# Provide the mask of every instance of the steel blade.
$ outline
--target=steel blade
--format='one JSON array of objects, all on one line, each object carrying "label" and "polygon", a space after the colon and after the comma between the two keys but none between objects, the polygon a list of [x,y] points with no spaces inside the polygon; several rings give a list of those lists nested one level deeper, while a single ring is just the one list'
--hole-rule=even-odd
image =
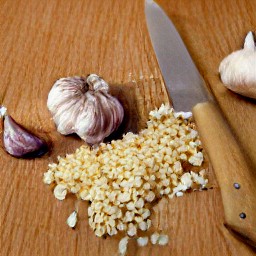
[{"label": "steel blade", "polygon": [[192,107],[198,103],[208,101],[211,97],[199,72],[193,61],[180,36],[172,22],[162,9],[152,0],[145,0],[145,9],[146,19],[151,40],[163,77],[167,89],[173,103],[174,109],[178,111],[191,111]]}]

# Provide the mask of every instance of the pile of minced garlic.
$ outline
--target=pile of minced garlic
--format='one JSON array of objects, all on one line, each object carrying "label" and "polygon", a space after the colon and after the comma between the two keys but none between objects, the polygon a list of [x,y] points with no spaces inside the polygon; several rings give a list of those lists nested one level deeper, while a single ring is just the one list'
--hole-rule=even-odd
[{"label": "pile of minced garlic", "polygon": [[[58,164],[49,164],[49,169],[44,175],[44,183],[49,184],[55,184],[54,194],[57,199],[62,200],[70,193],[76,194],[79,199],[90,201],[91,203],[88,209],[89,224],[97,236],[101,237],[106,234],[112,236],[121,231],[127,235],[121,243],[126,244],[128,237],[137,237],[138,230],[145,231],[151,227],[151,217],[152,203],[166,195],[170,198],[174,196],[182,196],[184,192],[195,185],[202,188],[209,182],[205,177],[205,170],[201,168],[199,173],[188,170],[187,166],[201,166],[204,159],[200,139],[191,119],[192,113],[175,112],[169,105],[163,105],[158,109],[150,112],[147,127],[138,134],[126,133],[121,140],[114,140],[109,143],[102,143],[98,146],[93,148],[84,145],[77,149],[74,154],[70,154],[63,158],[58,157]],[[72,215],[76,218],[76,212]]]}]

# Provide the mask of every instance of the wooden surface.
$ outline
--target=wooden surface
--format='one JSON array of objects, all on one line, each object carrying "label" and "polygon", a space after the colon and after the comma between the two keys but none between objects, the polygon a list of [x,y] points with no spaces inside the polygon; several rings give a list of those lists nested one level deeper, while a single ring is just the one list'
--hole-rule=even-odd
[{"label": "wooden surface", "polygon": [[[136,131],[144,126],[148,111],[168,100],[147,31],[144,14],[144,2],[140,0],[127,1],[113,0],[104,1],[74,0],[22,0],[0,0],[0,7],[0,98],[15,120],[52,142],[52,151],[41,159],[31,160],[20,160],[9,157],[1,147],[0,192],[0,255],[25,255],[104,255],[108,256],[116,255],[118,240],[114,238],[100,239],[95,237],[87,222],[86,204],[79,205],[82,216],[76,230],[70,230],[65,223],[68,215],[73,211],[75,199],[71,196],[62,202],[57,201],[48,187],[42,183],[42,177],[49,162],[56,161],[57,156],[72,152],[83,143],[74,137],[64,137],[57,133],[46,107],[47,94],[55,80],[63,76],[82,75],[98,73],[113,85],[113,93],[120,98],[127,110],[126,130]],[[256,164],[254,157],[256,152],[254,130],[256,119],[256,108],[254,102],[233,94],[223,87],[218,78],[218,64],[224,56],[240,47],[247,32],[254,29],[256,25],[256,2],[252,0],[217,0],[213,1],[199,0],[161,0],[160,3],[176,25],[202,75],[210,85],[227,118],[232,124],[241,144],[252,164]],[[232,236],[224,226],[224,214],[220,193],[213,171],[209,178],[215,189],[204,192],[193,193],[171,200],[163,200],[155,208],[154,225],[170,235],[170,241],[167,247],[150,246],[138,249],[134,242],[129,245],[129,255],[254,255],[255,252]]]}]

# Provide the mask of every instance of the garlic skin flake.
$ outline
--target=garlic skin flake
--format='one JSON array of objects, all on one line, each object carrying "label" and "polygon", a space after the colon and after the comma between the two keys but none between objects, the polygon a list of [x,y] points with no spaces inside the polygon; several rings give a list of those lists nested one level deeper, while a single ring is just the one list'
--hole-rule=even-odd
[{"label": "garlic skin flake", "polygon": [[254,33],[250,32],[246,36],[243,49],[236,51],[232,53],[222,60],[219,67],[219,71],[221,79],[225,86],[229,89],[239,94],[252,98],[256,98],[256,49],[253,34]]},{"label": "garlic skin flake", "polygon": [[124,116],[124,111],[120,102],[108,93],[109,87],[107,83],[101,78],[95,74],[91,74],[86,78],[77,76],[73,77],[62,78],[56,81],[48,95],[47,106],[53,116],[53,119],[57,127],[58,132],[64,135],[75,133],[89,144],[93,145],[102,142],[104,138],[108,136],[118,128],[122,121]]}]

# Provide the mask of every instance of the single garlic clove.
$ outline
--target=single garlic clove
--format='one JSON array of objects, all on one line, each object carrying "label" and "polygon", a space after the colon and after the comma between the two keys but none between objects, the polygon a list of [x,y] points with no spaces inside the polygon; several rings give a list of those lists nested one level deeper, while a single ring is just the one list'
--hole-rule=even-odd
[{"label": "single garlic clove", "polygon": [[15,157],[29,157],[27,158],[33,157],[37,157],[41,156],[47,152],[48,151],[48,147],[46,143],[41,139],[35,135],[31,133],[19,124],[9,115],[5,115],[4,118],[4,128],[3,141],[5,150],[11,155]]},{"label": "single garlic clove", "polygon": [[249,32],[246,36],[243,49],[234,52],[224,58],[220,64],[219,69],[220,76],[223,83],[227,88],[239,94],[252,98],[256,98],[256,50],[254,38],[252,32]]}]

